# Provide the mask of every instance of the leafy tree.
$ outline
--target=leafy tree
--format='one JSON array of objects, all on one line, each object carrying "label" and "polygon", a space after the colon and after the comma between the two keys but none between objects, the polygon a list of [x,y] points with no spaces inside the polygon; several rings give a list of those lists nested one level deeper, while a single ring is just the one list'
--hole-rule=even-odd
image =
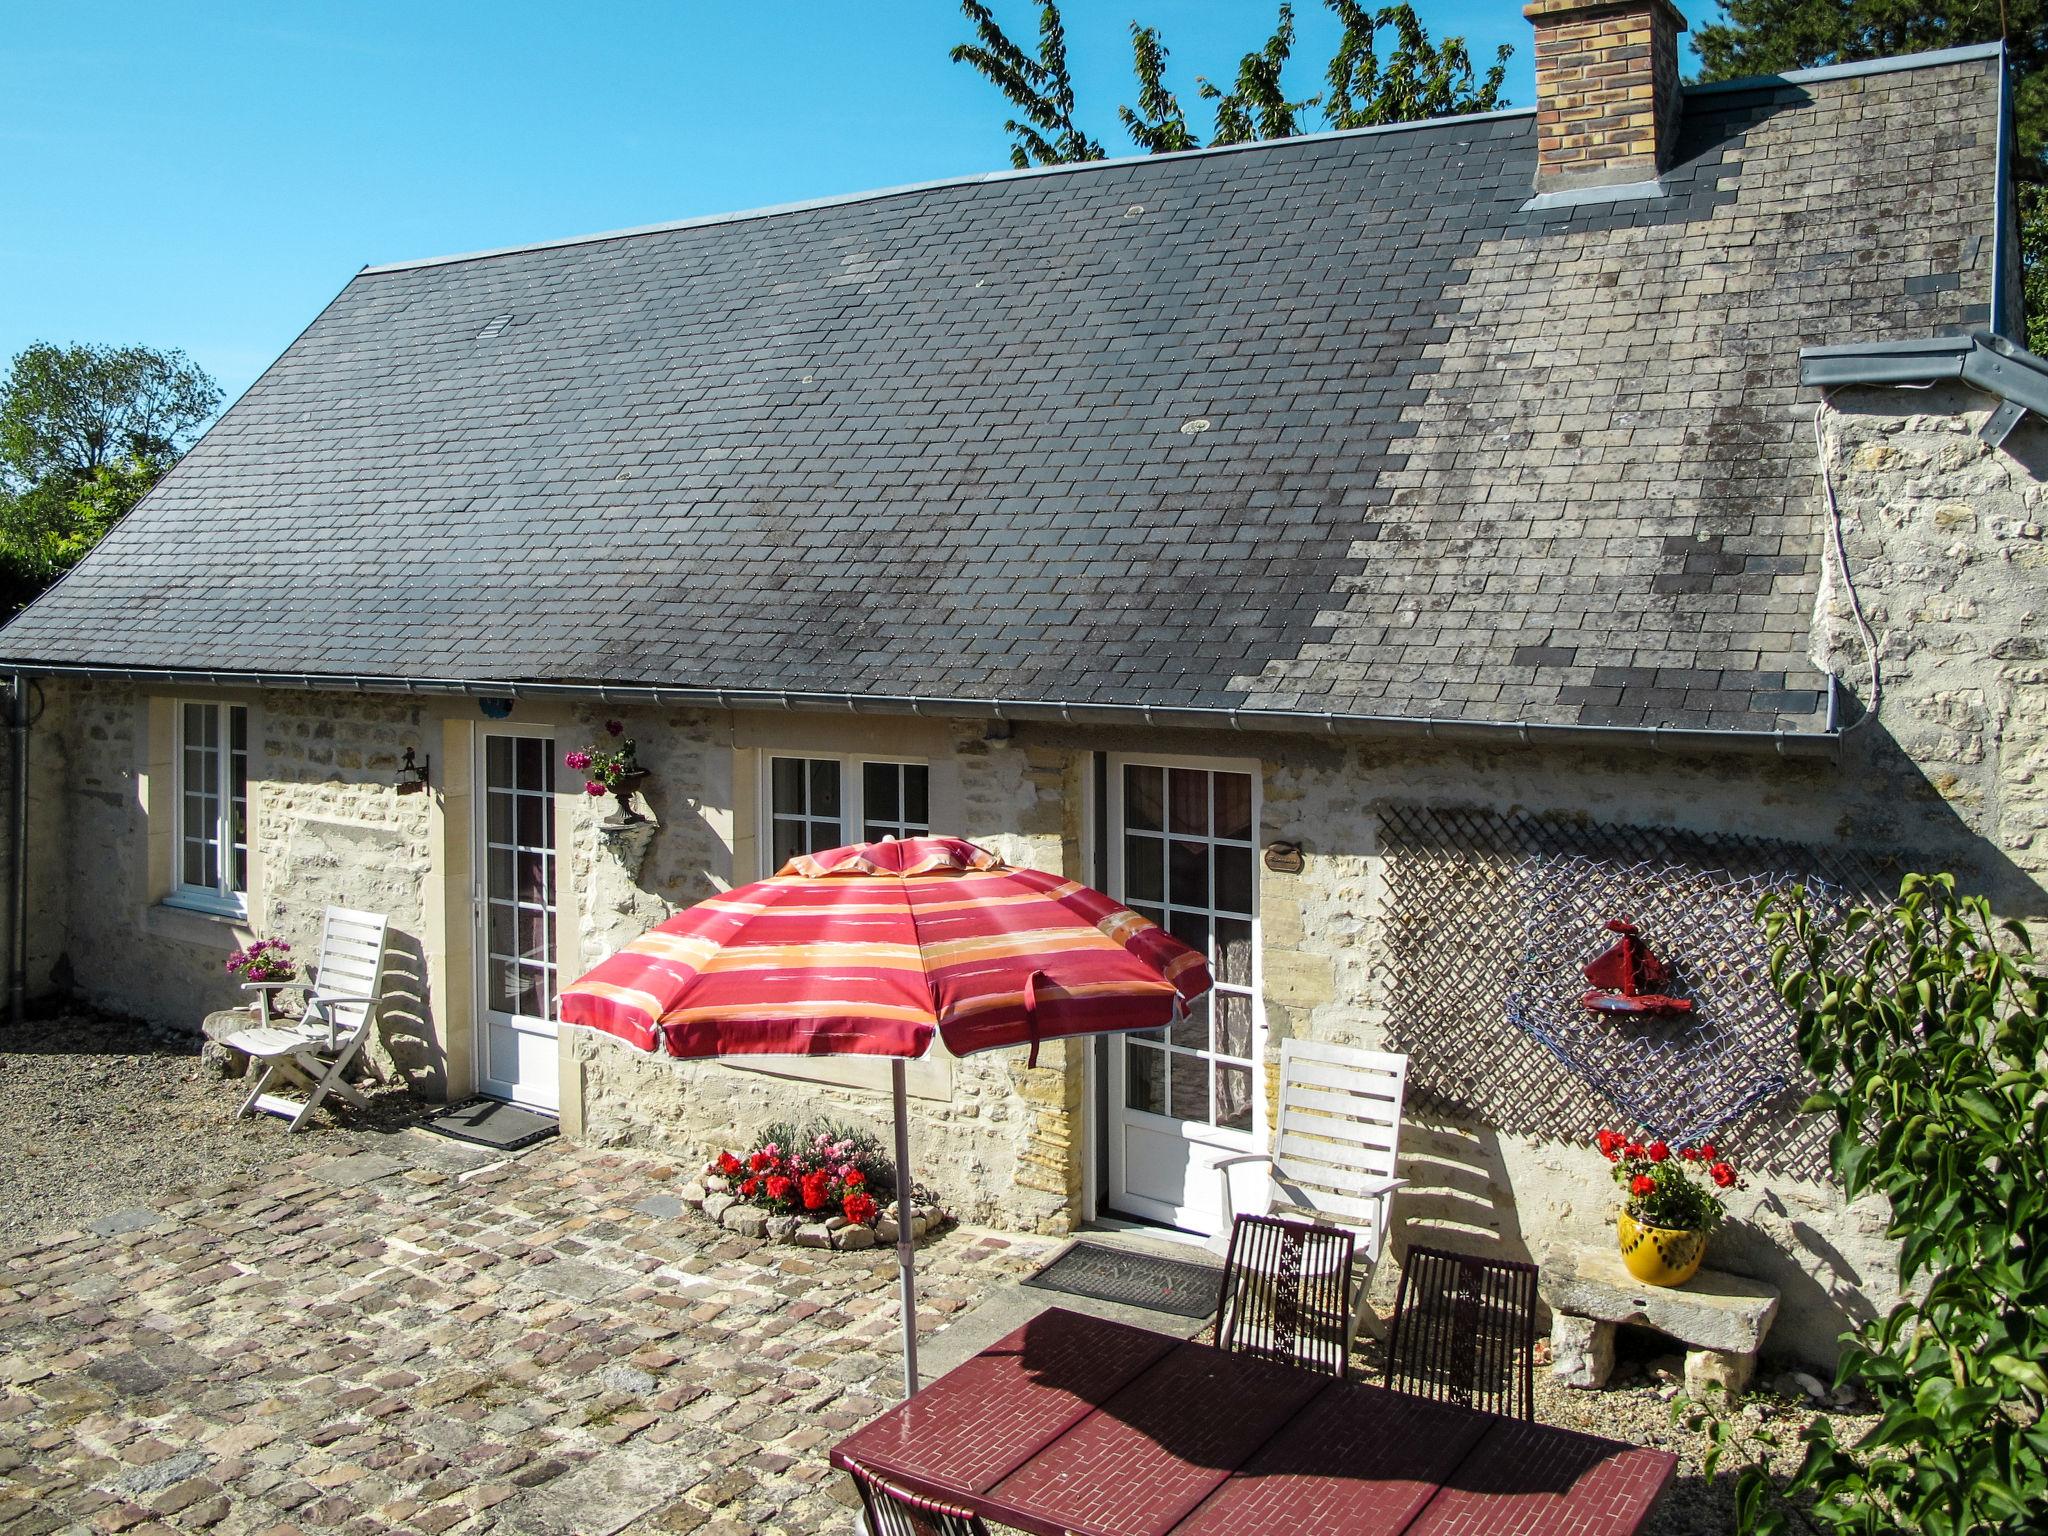
[{"label": "leafy tree", "polygon": [[2048,153],[2048,0],[1723,0],[1724,20],[1696,30],[1702,80],[1736,78],[2004,39],[2013,76],[2020,231],[2027,292],[2028,343],[2036,352],[2048,352]]},{"label": "leafy tree", "polygon": [[[1409,3],[1370,9],[1352,0],[1324,0],[1343,25],[1338,47],[1326,71],[1328,94],[1291,99],[1281,80],[1296,41],[1293,5],[1281,3],[1273,32],[1261,48],[1241,56],[1230,90],[1198,75],[1197,92],[1213,109],[1212,146],[1288,137],[1319,127],[1348,128],[1491,110],[1507,104],[1502,91],[1510,48],[1502,45],[1484,76],[1478,73],[1462,37],[1433,42]],[[1005,123],[1014,140],[1011,162],[1018,167],[1102,158],[1102,147],[1075,124],[1075,98],[1066,63],[1064,30],[1056,0],[1042,5],[1036,58],[1007,37],[983,0],[962,0],[962,11],[974,25],[980,42],[955,46],[950,57],[975,67],[1021,109],[1027,121]],[[1117,114],[1136,146],[1149,153],[1169,153],[1200,147],[1177,96],[1164,82],[1168,52],[1159,30],[1130,22],[1138,105],[1120,105]],[[1394,48],[1382,63],[1377,44],[1382,29],[1391,29]]]},{"label": "leafy tree", "polygon": [[181,353],[144,347],[76,346],[65,348],[38,342],[18,353],[0,390],[0,612],[12,611],[36,595],[84,555],[173,465],[221,402],[219,385]]},{"label": "leafy tree", "polygon": [[[1904,1530],[1949,1536],[2037,1536],[2048,1531],[2048,1121],[2048,982],[2024,924],[1996,921],[1983,898],[1957,896],[1952,875],[1908,876],[1888,911],[1855,911],[1840,939],[1816,921],[1804,898],[1766,898],[1758,910],[1773,945],[1770,974],[1797,1019],[1800,1055],[1822,1089],[1804,1107],[1833,1119],[1830,1160],[1848,1198],[1873,1190],[1888,1198],[1905,1301],[1846,1337],[1837,1377],[1869,1392],[1881,1417],[1875,1428],[1853,1445],[1838,1444],[1825,1415],[1812,1421],[1798,1472],[1781,1484],[1760,1456],[1741,1473],[1735,1502],[1741,1532],[1811,1531],[1863,1536]],[[1711,1430],[1714,1460],[1737,1439],[1726,1418],[1694,1412]]]},{"label": "leafy tree", "polygon": [[1134,69],[1139,85],[1138,109],[1119,105],[1119,115],[1134,142],[1148,153],[1174,153],[1199,147],[1199,142],[1190,131],[1177,96],[1163,84],[1167,52],[1157,30],[1132,22],[1130,26],[1133,41]]},{"label": "leafy tree", "polygon": [[1318,96],[1288,101],[1280,77],[1291,54],[1296,30],[1292,4],[1280,4],[1275,30],[1260,50],[1243,55],[1238,65],[1234,90],[1227,93],[1206,79],[1198,79],[1199,95],[1215,104],[1215,134],[1211,141],[1214,146],[1291,137],[1300,132],[1301,112],[1320,103]]},{"label": "leafy tree", "polygon": [[[1344,129],[1496,110],[1505,104],[1502,89],[1511,48],[1502,44],[1484,77],[1478,77],[1463,37],[1450,37],[1434,45],[1410,4],[1388,5],[1373,13],[1350,0],[1327,0],[1344,29],[1327,72],[1328,88],[1325,111],[1329,127]],[[1379,61],[1376,45],[1379,29],[1392,27],[1397,45],[1384,66]]]},{"label": "leafy tree", "polygon": [[1103,148],[1078,127],[1074,119],[1075,98],[1066,56],[1065,32],[1058,5],[1048,0],[1040,11],[1040,41],[1035,59],[1005,35],[983,0],[962,0],[962,11],[975,25],[980,43],[955,45],[950,54],[952,61],[968,63],[999,87],[1024,115],[1025,121],[1006,120],[1005,127],[1015,140],[1010,153],[1014,168],[1103,159]]}]

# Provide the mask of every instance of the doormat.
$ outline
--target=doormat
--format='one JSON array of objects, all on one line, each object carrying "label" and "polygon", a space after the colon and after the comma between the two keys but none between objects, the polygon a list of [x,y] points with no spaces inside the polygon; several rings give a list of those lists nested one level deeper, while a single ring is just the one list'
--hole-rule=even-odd
[{"label": "doormat", "polygon": [[1214,1315],[1219,1298],[1222,1270],[1217,1266],[1156,1256],[1084,1240],[1077,1242],[1024,1281],[1025,1285],[1158,1311],[1191,1319]]},{"label": "doormat", "polygon": [[516,1151],[558,1134],[558,1118],[495,1100],[478,1098],[453,1107],[422,1122],[425,1129],[456,1140],[506,1151]]}]

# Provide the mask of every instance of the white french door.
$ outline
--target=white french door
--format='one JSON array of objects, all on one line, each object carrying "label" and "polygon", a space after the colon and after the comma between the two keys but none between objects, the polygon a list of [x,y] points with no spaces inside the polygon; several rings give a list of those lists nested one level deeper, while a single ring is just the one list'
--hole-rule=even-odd
[{"label": "white french door", "polygon": [[478,994],[477,1055],[478,1088],[482,1093],[533,1108],[554,1111],[559,1105],[557,1044],[558,922],[554,779],[555,745],[552,736],[487,726],[479,728],[475,764]]},{"label": "white french door", "polygon": [[1105,1202],[1113,1209],[1206,1235],[1222,1230],[1228,1222],[1215,1163],[1223,1157],[1255,1150],[1263,1119],[1263,1024],[1259,985],[1255,861],[1259,788],[1255,764],[1222,766],[1195,760],[1112,757],[1109,775],[1111,894],[1208,957],[1215,989],[1173,1027],[1110,1041],[1107,1117],[1109,1181]]}]

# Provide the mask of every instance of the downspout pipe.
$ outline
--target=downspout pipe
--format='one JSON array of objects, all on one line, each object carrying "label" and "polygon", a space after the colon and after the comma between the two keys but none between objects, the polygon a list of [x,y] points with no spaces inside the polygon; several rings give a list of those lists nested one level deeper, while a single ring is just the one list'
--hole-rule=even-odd
[{"label": "downspout pipe", "polygon": [[11,677],[9,692],[9,726],[11,742],[10,813],[9,819],[10,891],[7,950],[8,994],[9,1023],[18,1027],[25,1021],[28,948],[28,907],[29,717],[28,678],[17,671]]}]

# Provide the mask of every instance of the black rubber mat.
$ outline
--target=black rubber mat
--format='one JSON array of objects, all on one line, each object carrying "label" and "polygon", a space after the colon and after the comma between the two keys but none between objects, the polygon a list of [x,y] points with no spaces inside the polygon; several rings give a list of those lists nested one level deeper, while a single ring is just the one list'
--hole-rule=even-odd
[{"label": "black rubber mat", "polygon": [[494,1100],[478,1098],[453,1107],[423,1122],[424,1128],[456,1140],[507,1151],[518,1150],[558,1134],[557,1117]]},{"label": "black rubber mat", "polygon": [[1024,1281],[1026,1285],[1193,1318],[1209,1316],[1216,1311],[1221,1282],[1220,1266],[1165,1258],[1082,1239]]}]

